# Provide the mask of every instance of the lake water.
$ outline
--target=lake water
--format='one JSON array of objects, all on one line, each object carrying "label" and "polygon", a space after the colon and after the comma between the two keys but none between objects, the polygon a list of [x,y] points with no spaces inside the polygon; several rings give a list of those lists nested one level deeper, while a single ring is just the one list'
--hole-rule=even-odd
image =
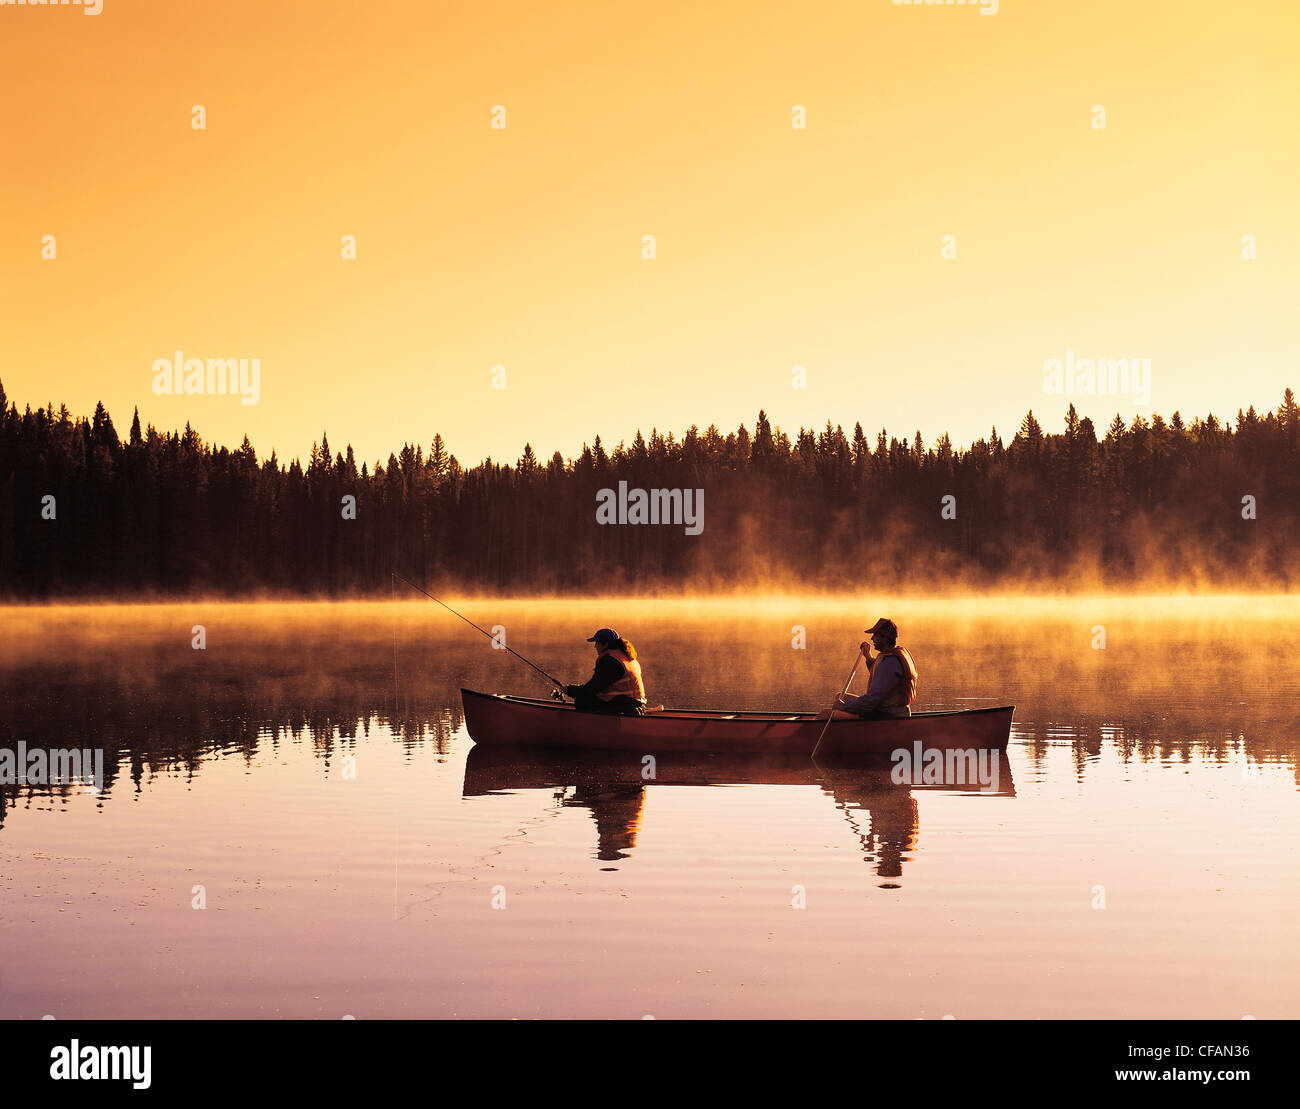
[{"label": "lake water", "polygon": [[[197,604],[0,609],[0,745],[104,750],[104,786],[22,783],[0,787],[0,1018],[293,1017],[487,1017],[1294,1018],[1300,1015],[1300,598],[865,601],[758,597],[712,602],[464,602],[466,614],[566,681],[584,681],[593,660],[585,639],[597,626],[614,625],[638,645],[652,698],[674,707],[820,709],[844,683],[864,627],[884,613],[898,619],[921,672],[918,709],[1015,703],[1015,724],[997,791],[896,786],[885,770],[711,759],[664,760],[649,783],[614,760],[513,758],[474,749],[461,720],[459,687],[546,696],[545,682],[430,601],[390,604]],[[194,625],[203,625],[207,648],[193,650]]]}]

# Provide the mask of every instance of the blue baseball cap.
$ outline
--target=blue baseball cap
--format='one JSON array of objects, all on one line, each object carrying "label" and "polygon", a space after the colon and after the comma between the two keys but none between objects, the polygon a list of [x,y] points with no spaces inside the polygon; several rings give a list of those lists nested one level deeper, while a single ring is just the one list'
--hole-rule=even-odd
[{"label": "blue baseball cap", "polygon": [[592,643],[607,643],[620,641],[621,638],[617,632],[609,628],[601,628],[595,632],[593,636],[586,641]]}]

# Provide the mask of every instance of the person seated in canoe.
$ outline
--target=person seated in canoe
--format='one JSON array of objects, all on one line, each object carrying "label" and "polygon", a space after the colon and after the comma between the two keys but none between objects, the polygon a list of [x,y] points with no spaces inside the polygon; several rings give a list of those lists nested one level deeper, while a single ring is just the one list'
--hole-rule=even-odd
[{"label": "person seated in canoe", "polygon": [[[867,692],[855,698],[842,693],[836,697],[835,719],[886,719],[905,718],[911,715],[910,705],[915,698],[918,672],[909,652],[897,644],[899,626],[891,619],[881,618],[867,632],[872,638],[860,644],[861,653],[866,660],[870,676]],[[824,712],[817,718],[825,719],[828,713]],[[873,646],[877,654],[872,655]]]},{"label": "person seated in canoe", "polygon": [[592,678],[582,685],[567,685],[562,692],[573,698],[576,710],[628,715],[644,715],[646,698],[641,668],[634,646],[612,629],[602,628],[586,641],[594,645],[597,656]]}]

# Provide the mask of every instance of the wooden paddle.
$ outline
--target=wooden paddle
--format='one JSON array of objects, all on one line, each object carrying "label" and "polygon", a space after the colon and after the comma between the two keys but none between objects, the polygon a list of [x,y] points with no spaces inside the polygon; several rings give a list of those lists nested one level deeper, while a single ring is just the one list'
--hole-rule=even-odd
[{"label": "wooden paddle", "polygon": [[[834,717],[837,706],[838,698],[832,704],[827,721],[812,752],[812,757],[814,758]],[[852,670],[840,696],[846,696],[862,658],[861,649],[859,650]]]}]

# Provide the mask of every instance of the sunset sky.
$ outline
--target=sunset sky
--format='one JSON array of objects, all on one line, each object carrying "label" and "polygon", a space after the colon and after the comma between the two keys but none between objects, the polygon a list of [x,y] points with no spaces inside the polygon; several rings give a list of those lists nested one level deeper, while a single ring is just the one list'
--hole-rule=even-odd
[{"label": "sunset sky", "polygon": [[[1151,358],[1151,403],[1122,396],[1072,398],[1102,428],[1115,415],[1273,408],[1287,385],[1299,388],[1300,7],[1292,0],[1247,3],[1003,0],[998,13],[867,0],[794,5],[757,2],[487,4],[107,0],[97,17],[76,8],[0,7],[0,60],[8,102],[0,120],[0,381],[19,408],[52,400],[84,415],[102,398],[124,433],[136,404],[143,420],[171,430],[191,420],[207,440],[303,456],[322,432],[369,462],[440,432],[462,462],[577,452],[598,433],[610,445],[641,430],[751,424],[761,407],[785,430],[833,422],[968,442],[996,425],[1008,439],[1027,408],[1056,431],[1070,398],[1043,394],[1043,361],[1066,356]],[[152,362],[179,349],[188,356],[260,358],[261,401],[154,395]],[[356,235],[357,260],[341,259],[342,236]],[[791,388],[791,366],[807,367],[807,389]],[[941,236],[955,235],[957,259],[941,258]],[[792,106],[806,107],[807,130],[791,128]],[[1255,236],[1258,258],[1242,260],[1242,236]],[[506,130],[491,128],[493,105],[506,106]],[[192,106],[206,108],[206,131],[191,128]],[[44,235],[56,236],[56,260],[41,258]],[[506,367],[506,389],[492,389],[492,366]],[[643,235],[655,235],[657,258],[642,258]],[[1106,130],[1093,129],[1093,106],[1106,108]]]}]

